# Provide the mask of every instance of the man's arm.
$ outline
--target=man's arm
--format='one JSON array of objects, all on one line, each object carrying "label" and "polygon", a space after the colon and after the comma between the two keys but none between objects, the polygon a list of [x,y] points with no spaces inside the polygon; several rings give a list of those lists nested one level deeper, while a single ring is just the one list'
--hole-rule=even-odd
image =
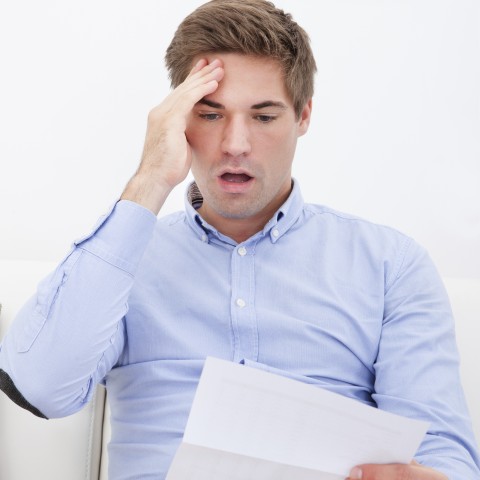
[{"label": "man's arm", "polygon": [[187,120],[195,103],[216,89],[224,71],[219,60],[209,64],[202,58],[194,67],[185,81],[177,88],[157,107],[150,112],[143,155],[139,168],[126,187],[121,199],[108,217],[101,222],[90,236],[77,242],[72,251],[50,276],[41,283],[35,296],[22,308],[0,347],[0,388],[15,401],[37,415],[49,418],[71,414],[83,407],[92,395],[95,386],[117,362],[124,346],[124,317],[128,309],[128,300],[138,265],[149,242],[155,223],[155,216],[172,189],[185,178],[190,167],[191,153],[185,134]]},{"label": "man's arm", "polygon": [[[430,422],[428,431],[415,456],[417,461],[440,472],[451,480],[479,479],[479,457],[460,380],[458,351],[456,347],[454,321],[447,293],[432,261],[424,249],[412,241],[397,259],[396,264],[387,274],[384,298],[384,317],[379,347],[375,364],[375,385],[372,397],[380,409]],[[411,478],[439,480],[445,477],[435,471],[416,464],[405,466],[363,466],[363,478],[374,479],[379,478],[394,479]]]}]

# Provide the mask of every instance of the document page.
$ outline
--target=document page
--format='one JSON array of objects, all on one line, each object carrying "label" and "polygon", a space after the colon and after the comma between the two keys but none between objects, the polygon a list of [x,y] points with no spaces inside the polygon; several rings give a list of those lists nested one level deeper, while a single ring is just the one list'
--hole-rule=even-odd
[{"label": "document page", "polygon": [[166,480],[244,480],[248,479],[303,480],[337,480],[346,478],[352,466],[364,463],[410,463],[427,430],[428,423],[388,413],[318,387],[247,366],[209,357],[206,361],[193,403],[183,439],[170,468]]}]

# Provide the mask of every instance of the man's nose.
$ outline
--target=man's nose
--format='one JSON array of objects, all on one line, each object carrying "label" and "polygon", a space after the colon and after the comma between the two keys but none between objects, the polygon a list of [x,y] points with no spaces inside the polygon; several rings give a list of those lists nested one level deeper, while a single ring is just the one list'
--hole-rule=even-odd
[{"label": "man's nose", "polygon": [[224,154],[235,157],[249,154],[251,150],[250,138],[250,134],[248,126],[244,118],[233,118],[228,121],[225,127],[223,134],[222,145],[222,150]]}]

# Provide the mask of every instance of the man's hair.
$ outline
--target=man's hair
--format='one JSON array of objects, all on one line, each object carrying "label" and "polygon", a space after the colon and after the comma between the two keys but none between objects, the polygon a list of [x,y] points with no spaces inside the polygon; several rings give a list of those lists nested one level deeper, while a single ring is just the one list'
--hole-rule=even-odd
[{"label": "man's hair", "polygon": [[263,0],[212,0],[198,8],[183,20],[179,26],[166,52],[165,60],[173,89],[183,82],[192,68],[195,57],[209,53],[234,53],[272,58],[279,62],[283,70],[286,88],[294,107],[298,119],[306,103],[313,95],[316,66],[307,33],[293,20],[292,16],[275,7],[273,3]]}]

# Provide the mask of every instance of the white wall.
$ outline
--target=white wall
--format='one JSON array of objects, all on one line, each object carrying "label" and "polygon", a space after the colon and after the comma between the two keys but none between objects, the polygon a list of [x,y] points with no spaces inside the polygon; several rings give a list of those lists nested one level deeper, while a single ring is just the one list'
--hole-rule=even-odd
[{"label": "white wall", "polygon": [[[479,0],[277,0],[277,5],[286,9],[310,33],[319,68],[314,105],[314,118],[309,134],[301,139],[294,171],[307,201],[322,203],[395,227],[414,237],[427,247],[443,275],[480,278],[480,13]],[[179,21],[202,1],[184,0],[175,3],[158,0],[82,0],[25,0],[17,2],[2,2],[0,13],[1,76],[0,86],[0,258],[60,260],[73,239],[83,234],[116,198],[135,169],[141,153],[147,113],[169,91],[162,56]],[[183,184],[173,194],[164,210],[171,211],[183,207]]]}]

